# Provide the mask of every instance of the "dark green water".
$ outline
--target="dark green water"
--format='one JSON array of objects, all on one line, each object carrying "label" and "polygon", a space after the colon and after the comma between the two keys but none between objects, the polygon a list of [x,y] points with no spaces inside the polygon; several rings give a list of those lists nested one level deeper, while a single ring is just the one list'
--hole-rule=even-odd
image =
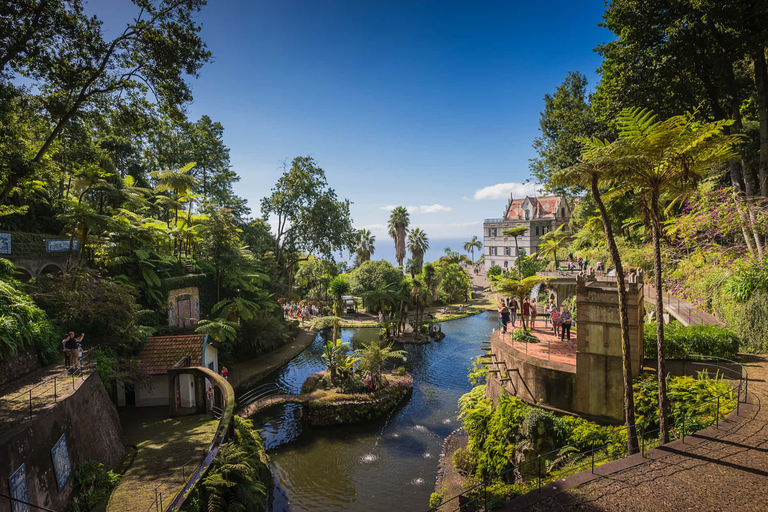
[{"label": "dark green water", "polygon": [[[424,345],[405,345],[408,355],[405,365],[414,378],[413,396],[384,419],[361,426],[314,428],[301,424],[298,418],[299,407],[290,405],[275,409],[258,421],[271,457],[276,482],[271,506],[273,511],[393,511],[427,511],[429,498],[434,489],[438,460],[444,438],[460,426],[457,417],[457,399],[470,389],[466,376],[471,358],[481,354],[481,341],[488,338],[497,323],[497,314],[485,313],[463,319],[442,323],[445,340]],[[308,375],[324,368],[322,353],[323,339],[319,336],[310,347],[268,378],[296,393]],[[356,329],[343,331],[343,339],[357,346],[378,337],[377,329]]]}]

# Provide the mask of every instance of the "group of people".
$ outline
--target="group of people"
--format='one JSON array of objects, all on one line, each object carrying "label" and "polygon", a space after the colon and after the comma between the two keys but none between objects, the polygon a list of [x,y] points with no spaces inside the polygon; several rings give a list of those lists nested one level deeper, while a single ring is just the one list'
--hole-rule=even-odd
[{"label": "group of people", "polygon": [[566,338],[566,332],[567,334],[567,339],[570,340],[571,328],[573,319],[572,315],[565,304],[563,304],[559,311],[553,299],[551,299],[547,309],[555,337],[559,335],[563,342]]},{"label": "group of people", "polygon": [[518,309],[520,312],[520,320],[521,326],[526,327],[533,328],[538,315],[537,303],[536,298],[528,299],[526,297],[520,305],[514,297],[505,301],[500,305],[499,310],[503,332],[507,333],[507,325],[511,324],[513,328],[516,326],[518,315]]},{"label": "group of people", "polygon": [[366,375],[363,379],[364,392],[374,392],[376,387],[376,380],[372,372],[368,371]]},{"label": "group of people", "polygon": [[[521,306],[515,298],[512,298],[502,302],[498,309],[503,333],[507,333],[508,326],[511,324],[512,328],[516,327],[518,309],[520,312],[520,320],[521,326],[533,329],[538,315],[537,298],[524,299]],[[561,340],[570,339],[570,334],[573,318],[566,305],[563,304],[559,310],[554,301],[552,298],[546,308],[545,322],[549,319],[552,325],[555,336],[560,336]]]},{"label": "group of people", "polygon": [[83,354],[82,341],[84,337],[84,332],[79,337],[75,337],[74,331],[70,331],[66,337],[62,341],[62,345],[64,356],[64,360],[65,367],[69,370],[78,370],[82,369],[82,362]]},{"label": "group of people", "polygon": [[[580,256],[575,259],[573,254],[569,252],[567,263],[567,268],[570,273],[578,269],[580,272],[584,272],[589,268],[590,260],[587,258],[583,258]],[[605,272],[604,264],[602,261],[598,261],[595,266],[596,271],[599,276]]]},{"label": "group of people", "polygon": [[296,303],[292,303],[283,305],[283,309],[285,318],[295,318],[301,322],[320,316],[320,308],[316,305],[303,305]]}]

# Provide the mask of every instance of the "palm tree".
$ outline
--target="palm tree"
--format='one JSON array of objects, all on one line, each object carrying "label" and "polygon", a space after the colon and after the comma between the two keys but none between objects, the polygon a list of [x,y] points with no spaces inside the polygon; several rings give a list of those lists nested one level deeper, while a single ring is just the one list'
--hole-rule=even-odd
[{"label": "palm tree", "polygon": [[327,365],[330,372],[331,383],[335,385],[338,381],[337,376],[339,370],[348,370],[356,360],[349,357],[349,345],[340,339],[334,338],[333,340],[329,340],[325,345],[322,357],[327,361]]},{"label": "palm tree", "polygon": [[567,234],[563,229],[566,224],[561,224],[556,230],[546,234],[542,239],[543,243],[539,247],[539,254],[545,257],[553,257],[555,270],[556,272],[558,268],[558,264],[557,253],[565,247],[565,242],[567,238]]},{"label": "palm tree", "polygon": [[657,321],[657,348],[658,356],[657,373],[659,393],[660,428],[660,444],[669,442],[668,410],[669,403],[666,391],[666,382],[664,340],[664,324],[661,320],[663,309],[662,282],[661,241],[662,236],[660,202],[662,195],[669,193],[676,195],[685,194],[699,180],[711,171],[712,167],[735,157],[734,147],[743,139],[737,134],[726,135],[723,130],[734,121],[719,121],[707,123],[696,123],[693,114],[674,116],[664,121],[657,121],[657,117],[648,110],[638,109],[625,109],[618,115],[619,138],[617,142],[618,165],[613,168],[618,190],[635,190],[643,200],[646,206],[644,213],[649,217],[653,242]]},{"label": "palm tree", "polygon": [[518,267],[519,274],[519,278],[522,279],[522,271],[519,264],[520,258],[518,243],[518,237],[522,237],[529,228],[525,226],[520,226],[516,227],[508,228],[501,230],[506,242],[510,236],[515,240],[516,256],[516,263]]},{"label": "palm tree", "polygon": [[590,189],[599,211],[607,242],[608,248],[616,270],[620,327],[622,338],[623,392],[625,420],[628,431],[627,444],[628,454],[634,454],[639,450],[635,422],[635,409],[632,383],[631,354],[628,308],[628,297],[624,271],[618,247],[599,186],[616,162],[615,155],[616,147],[598,139],[585,139],[581,141],[584,146],[579,164],[563,171],[555,176],[556,182],[572,186],[578,184]]},{"label": "palm tree", "polygon": [[429,249],[429,241],[425,232],[419,228],[415,228],[409,233],[408,244],[408,248],[411,252],[414,261],[416,272],[414,273],[420,273],[423,266],[424,253]]},{"label": "palm tree", "polygon": [[394,350],[391,344],[384,347],[380,341],[374,341],[366,345],[367,344],[363,344],[363,348],[355,350],[354,353],[358,360],[361,371],[371,371],[377,381],[380,381],[381,366],[389,359],[397,358],[401,359],[407,355],[406,350]]},{"label": "palm tree", "polygon": [[[493,290],[505,297],[515,296],[519,297],[521,305],[534,287],[549,280],[549,277],[535,276],[531,276],[523,279],[507,278],[501,278],[492,283]],[[525,317],[521,316],[524,332],[527,328],[525,321]]]},{"label": "palm tree", "polygon": [[482,242],[478,240],[477,236],[473,236],[472,240],[467,242],[463,245],[464,250],[471,253],[471,258],[472,264],[474,267],[474,250],[477,249],[478,251],[482,249]]},{"label": "palm tree", "polygon": [[394,240],[396,252],[396,258],[398,262],[398,266],[403,267],[403,262],[406,255],[406,234],[408,233],[409,219],[409,213],[405,207],[399,206],[392,210],[388,224],[389,234]]},{"label": "palm tree", "polygon": [[364,229],[357,230],[356,239],[357,248],[356,248],[358,265],[370,260],[375,251],[374,242],[375,244],[375,236],[372,235],[370,230]]},{"label": "palm tree", "polygon": [[333,328],[333,339],[337,339],[339,331],[339,320],[343,311],[343,296],[348,295],[351,289],[351,285],[347,279],[340,275],[338,275],[331,280],[328,286],[328,291],[334,299],[334,316],[336,317]]},{"label": "palm tree", "polygon": [[181,206],[181,199],[188,195],[189,191],[195,188],[199,181],[190,171],[196,164],[194,161],[179,169],[173,169],[151,172],[150,176],[158,181],[155,190],[158,193],[171,192],[173,195],[171,204],[174,208],[174,224],[178,224],[178,213]]}]

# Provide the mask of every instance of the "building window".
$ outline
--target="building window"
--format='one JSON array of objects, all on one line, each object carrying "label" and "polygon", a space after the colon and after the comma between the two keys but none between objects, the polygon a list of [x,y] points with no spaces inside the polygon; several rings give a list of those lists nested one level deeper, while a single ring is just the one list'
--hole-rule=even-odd
[{"label": "building window", "polygon": [[510,256],[511,254],[510,249],[509,247],[505,247],[505,251],[504,252],[505,256]]},{"label": "building window", "polygon": [[537,225],[535,228],[535,232],[536,236],[539,236],[540,234],[539,228]]},{"label": "building window", "polygon": [[530,210],[526,209],[525,212],[525,220],[530,220]]},{"label": "building window", "polygon": [[508,268],[508,261],[504,261],[504,268]]}]

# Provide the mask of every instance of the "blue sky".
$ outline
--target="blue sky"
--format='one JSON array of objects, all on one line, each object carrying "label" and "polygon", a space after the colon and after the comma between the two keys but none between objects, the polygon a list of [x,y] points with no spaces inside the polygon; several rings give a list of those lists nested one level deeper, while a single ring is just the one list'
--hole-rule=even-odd
[{"label": "blue sky", "polygon": [[[501,216],[509,191],[530,192],[532,185],[499,185],[529,180],[528,161],[535,154],[530,144],[537,135],[544,94],[553,91],[571,69],[585,73],[593,87],[600,58],[592,49],[610,38],[610,32],[598,27],[603,11],[603,0],[523,2],[373,1],[270,0],[266,1],[211,0],[198,18],[203,26],[203,36],[215,58],[193,83],[195,100],[188,110],[192,120],[206,114],[225,126],[225,143],[230,147],[232,164],[242,179],[236,188],[257,213],[259,199],[267,194],[280,174],[280,162],[298,155],[312,155],[326,171],[330,183],[341,197],[350,198],[355,227],[368,227],[386,244],[387,206],[411,206],[412,225],[422,227],[432,238],[466,238],[482,234],[482,219]],[[132,11],[128,0],[91,0],[90,7],[112,27],[125,21]]]}]

